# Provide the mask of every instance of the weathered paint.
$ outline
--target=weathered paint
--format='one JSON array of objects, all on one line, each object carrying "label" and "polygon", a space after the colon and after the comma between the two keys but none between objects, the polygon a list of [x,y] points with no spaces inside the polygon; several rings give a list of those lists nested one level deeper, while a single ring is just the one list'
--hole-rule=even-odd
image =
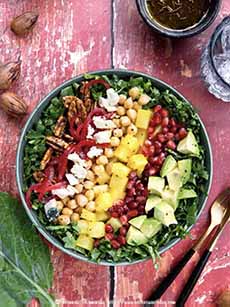
[{"label": "weathered paint", "polygon": [[[56,86],[73,76],[86,71],[112,67],[129,68],[139,71],[143,71],[160,78],[174,86],[191,101],[198,110],[209,132],[214,154],[214,173],[213,184],[208,203],[198,222],[192,231],[192,239],[186,239],[175,246],[162,256],[159,271],[155,270],[150,260],[143,263],[125,267],[118,267],[115,271],[115,306],[123,306],[128,301],[133,301],[132,306],[139,306],[138,302],[147,298],[151,292],[200,235],[208,224],[208,209],[217,194],[227,185],[230,174],[229,120],[230,110],[228,104],[220,102],[208,93],[199,75],[199,61],[201,53],[208,40],[215,24],[202,34],[190,39],[179,41],[163,38],[153,33],[143,22],[137,12],[134,0],[99,0],[75,0],[13,1],[0,0],[0,62],[14,60],[20,56],[22,60],[22,68],[21,77],[12,88],[29,103],[29,113],[33,110],[40,99]],[[54,283],[52,291],[62,306],[86,306],[88,301],[102,300],[107,306],[109,298],[109,268],[83,263],[65,255],[55,248],[50,248],[55,271]],[[230,265],[229,256],[230,244],[228,239],[229,225],[224,232],[186,306],[214,306],[214,302],[219,293],[230,284]],[[0,111],[0,190],[17,194],[15,179],[15,156],[18,136],[26,120],[14,120]],[[35,10],[39,12],[39,20],[32,34],[25,38],[17,38],[9,29],[9,24],[12,17],[27,10]],[[182,286],[197,259],[193,259],[161,299],[169,303],[177,297]],[[230,12],[230,2],[224,0],[222,9],[215,23],[216,24]]]}]

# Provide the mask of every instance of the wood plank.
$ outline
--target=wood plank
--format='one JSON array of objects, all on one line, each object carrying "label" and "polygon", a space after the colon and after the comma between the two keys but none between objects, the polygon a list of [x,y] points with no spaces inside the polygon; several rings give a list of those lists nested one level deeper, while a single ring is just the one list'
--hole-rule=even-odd
[{"label": "wood plank", "polygon": [[[111,67],[110,56],[110,47],[111,43],[110,32],[110,15],[111,9],[110,2],[106,0],[99,1],[95,0],[78,1],[74,0],[65,1],[61,0],[52,0],[40,1],[36,0],[28,1],[0,1],[0,61],[5,62],[14,60],[20,56],[22,61],[22,70],[20,78],[13,89],[29,103],[29,113],[33,110],[42,97],[62,82],[80,73],[98,69]],[[85,300],[96,301],[102,299],[105,303],[109,296],[109,271],[107,267],[93,265],[74,259],[53,248],[51,251],[55,272],[53,292],[64,306],[73,306],[70,301],[78,301],[78,306],[82,306]],[[18,136],[27,118],[15,121],[0,110],[0,190],[17,194],[15,179],[15,159]],[[39,20],[32,34],[25,38],[18,38],[11,32],[8,26],[12,17],[18,15],[27,10],[34,10],[39,12]]]},{"label": "wood plank", "polygon": [[[230,140],[229,116],[230,112],[228,104],[220,102],[207,92],[204,83],[200,80],[199,65],[201,52],[207,43],[216,24],[220,22],[223,17],[230,13],[230,5],[227,0],[223,1],[222,9],[215,23],[207,31],[193,38],[181,40],[173,40],[156,35],[143,21],[139,15],[134,0],[117,0],[114,4],[114,36],[113,63],[115,67],[131,69],[148,73],[165,81],[177,89],[188,98],[199,111],[208,131],[213,149],[214,163],[214,174],[212,188],[208,203],[198,222],[191,232],[194,240],[202,233],[208,222],[208,209],[215,196],[225,187],[229,184],[230,168],[225,166],[230,165],[230,149],[228,145]],[[193,243],[189,238],[178,244],[163,255],[159,271],[155,271],[150,261],[128,267],[120,267],[116,269],[117,285],[115,296],[117,301],[135,301],[146,299],[156,286]],[[227,239],[227,228],[203,274],[188,302],[187,306],[194,306],[199,302],[206,306],[213,306],[216,297],[222,289],[226,288],[229,282],[226,276],[230,269],[230,262],[227,258],[230,245]],[[178,279],[163,297],[164,301],[170,301],[175,299],[188,275],[191,268],[190,266],[182,273],[182,277]],[[214,279],[218,277],[218,282],[215,286]]]}]

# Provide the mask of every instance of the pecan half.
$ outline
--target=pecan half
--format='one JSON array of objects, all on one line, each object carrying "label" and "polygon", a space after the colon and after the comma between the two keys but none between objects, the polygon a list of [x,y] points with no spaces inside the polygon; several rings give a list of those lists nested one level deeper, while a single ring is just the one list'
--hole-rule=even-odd
[{"label": "pecan half", "polygon": [[73,142],[74,140],[74,139],[71,135],[67,134],[64,133],[62,137],[64,137],[62,138],[68,142]]},{"label": "pecan half", "polygon": [[44,170],[47,165],[49,162],[51,158],[53,153],[53,149],[52,148],[48,148],[43,157],[40,163],[40,169],[43,170]]},{"label": "pecan half", "polygon": [[54,128],[54,135],[57,137],[61,137],[63,134],[64,130],[66,126],[66,120],[64,116],[60,116],[58,119],[56,124]]},{"label": "pecan half", "polygon": [[69,143],[66,142],[62,139],[57,137],[51,136],[47,136],[46,139],[47,144],[51,146],[52,148],[56,150],[61,151],[65,149],[69,146]]}]

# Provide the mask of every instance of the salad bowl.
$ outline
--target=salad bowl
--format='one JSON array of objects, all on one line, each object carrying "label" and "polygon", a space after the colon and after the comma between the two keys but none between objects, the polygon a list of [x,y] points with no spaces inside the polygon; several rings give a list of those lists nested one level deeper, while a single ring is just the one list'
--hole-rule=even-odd
[{"label": "salad bowl", "polygon": [[[65,253],[78,259],[103,265],[126,265],[136,263],[148,259],[166,251],[182,239],[195,223],[206,203],[212,180],[212,155],[210,142],[204,124],[187,99],[169,85],[158,79],[142,73],[133,71],[113,69],[93,72],[75,77],[65,82],[47,95],[38,105],[30,116],[22,132],[18,146],[16,162],[16,176],[18,188],[23,205],[31,221],[42,235],[50,242]],[[114,175],[124,178],[127,170],[125,189],[119,194],[121,179],[116,189],[110,182],[109,191],[102,191],[100,201],[95,200],[97,208],[96,212],[86,207],[79,200],[78,206],[65,207],[65,198],[69,200],[70,194],[62,196],[72,184],[72,191],[81,182],[79,164],[76,174],[73,170],[77,163],[83,163],[84,155],[88,155],[84,161],[91,160],[100,165],[99,158],[95,153],[96,144],[103,151],[109,152],[108,141],[102,131],[103,122],[99,120],[100,116],[108,123],[115,122],[117,109],[114,109],[115,104],[108,104],[109,95],[114,102],[116,95],[129,95],[137,106],[135,90],[139,90],[138,96],[143,98],[142,106],[138,107],[135,128],[139,132],[134,132],[128,129],[124,118],[119,120],[124,121],[123,133],[128,135],[129,140],[136,139],[135,134],[144,130],[145,137],[157,144],[158,139],[166,137],[159,132],[150,139],[148,132],[160,127],[154,122],[157,113],[162,112],[162,118],[167,117],[164,122],[169,120],[169,124],[161,127],[165,131],[170,128],[175,134],[172,139],[163,140],[160,146],[164,148],[163,157],[159,167],[152,167],[150,157],[151,153],[147,150],[148,143],[147,139],[143,140],[139,150],[125,160],[123,152],[112,165],[112,170],[107,179],[100,174],[97,178],[100,186],[105,185]],[[168,207],[175,220],[165,220],[155,212],[160,206],[156,210],[149,199],[154,197],[159,199],[159,192],[155,181],[168,182],[169,186],[163,186],[165,192],[177,190],[177,181],[175,172],[168,177],[168,160],[172,160],[177,171],[181,160],[189,162],[189,178],[179,182],[180,192],[175,203],[171,203],[172,197],[168,201],[172,204]],[[71,111],[68,104],[70,97],[81,95],[84,91],[84,84],[90,84],[93,89],[88,97],[92,101],[98,105],[92,105],[89,113],[94,115],[94,123],[99,130],[94,135],[94,140],[89,135],[89,117],[86,116],[80,131],[78,128],[81,124],[71,121]],[[62,145],[64,146],[60,151],[58,138],[55,139],[55,123],[62,115],[64,111],[64,105],[68,110],[69,133]],[[146,195],[145,203],[140,210],[133,210],[131,205],[122,213],[115,207],[120,200],[117,194],[122,195],[120,205],[127,201],[127,193],[141,196]],[[143,227],[143,232],[140,223],[157,217],[156,223],[160,224],[155,234],[150,237]],[[51,160],[41,168],[41,158],[47,150],[48,145],[51,153],[57,151]],[[80,154],[76,155],[79,143],[88,146],[88,153],[84,148]],[[135,168],[137,163],[136,156],[144,161],[143,169]],[[139,109],[143,109],[142,113],[148,116],[138,124]],[[67,172],[67,160],[66,151],[74,166]],[[50,165],[54,173],[58,170],[58,183],[53,176],[51,181]],[[120,226],[115,230],[116,225],[109,222],[111,218],[119,220]],[[105,195],[111,198],[111,193],[114,201],[112,207],[108,205],[108,197],[105,201]],[[142,237],[142,243],[133,237],[132,230]],[[90,195],[90,190],[94,190],[93,186],[87,188],[84,184],[85,194]],[[96,219],[96,213],[102,212],[107,218]],[[145,122],[152,119],[155,129],[150,128]],[[63,210],[72,212],[68,218],[63,214]],[[87,232],[82,231],[83,224],[88,224]],[[80,242],[80,238],[86,238],[88,243]],[[33,177],[35,172],[43,177],[37,178]],[[120,110],[123,117],[129,118],[123,114],[123,106]],[[140,195],[136,186],[141,186]],[[147,202],[152,207],[147,210]],[[127,237],[121,235],[123,230]],[[69,137],[71,145],[66,141]],[[61,208],[54,207],[58,203]],[[132,184],[127,185],[132,178]],[[98,235],[101,230],[104,235]],[[79,141],[76,145],[74,139]],[[54,131],[54,136],[49,137]],[[121,138],[121,143],[126,141]],[[72,204],[76,202],[72,198]],[[175,205],[174,210],[170,209]],[[98,120],[96,124],[95,116]],[[44,143],[45,138],[48,143]],[[84,222],[79,223],[79,219]]]}]

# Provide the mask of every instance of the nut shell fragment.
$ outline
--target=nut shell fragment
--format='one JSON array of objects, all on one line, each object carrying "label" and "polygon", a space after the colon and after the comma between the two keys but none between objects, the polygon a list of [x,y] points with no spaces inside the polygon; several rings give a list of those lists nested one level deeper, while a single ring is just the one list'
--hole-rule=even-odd
[{"label": "nut shell fragment", "polygon": [[15,94],[11,92],[7,91],[8,92],[4,92],[0,97],[0,105],[3,110],[8,114],[11,116],[16,117],[20,117],[26,114],[27,112],[28,107],[24,100]]},{"label": "nut shell fragment", "polygon": [[27,35],[33,28],[34,26],[37,21],[39,15],[37,13],[28,11],[30,12],[26,12],[16,17],[11,21],[11,26],[10,24],[11,29],[16,35],[21,36]]},{"label": "nut shell fragment", "polygon": [[20,72],[20,68],[21,62],[20,60],[15,62],[10,62],[3,65],[0,65],[0,90],[4,90],[9,89],[13,82],[19,78]]}]

